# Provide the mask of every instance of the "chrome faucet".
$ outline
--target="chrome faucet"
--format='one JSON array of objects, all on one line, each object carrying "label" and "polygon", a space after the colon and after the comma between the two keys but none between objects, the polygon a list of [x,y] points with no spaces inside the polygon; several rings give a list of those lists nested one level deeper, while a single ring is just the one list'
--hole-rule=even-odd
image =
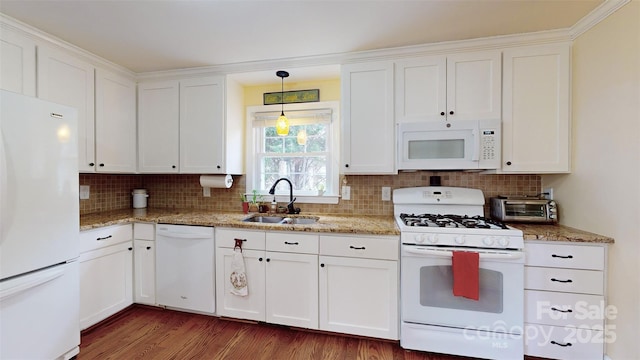
[{"label": "chrome faucet", "polygon": [[299,214],[300,212],[300,208],[295,208],[294,205],[294,201],[296,200],[293,196],[293,186],[290,180],[286,178],[280,178],[273,184],[269,191],[270,196],[275,194],[275,189],[277,185],[280,181],[285,181],[289,184],[290,190],[290,197],[289,202],[287,206],[287,213],[290,214]]}]

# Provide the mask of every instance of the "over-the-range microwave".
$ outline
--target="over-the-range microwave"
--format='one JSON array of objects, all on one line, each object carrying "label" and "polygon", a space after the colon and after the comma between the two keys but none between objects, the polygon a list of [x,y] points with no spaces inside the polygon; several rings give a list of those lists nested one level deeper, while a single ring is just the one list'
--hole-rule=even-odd
[{"label": "over-the-range microwave", "polygon": [[421,122],[399,123],[397,132],[398,146],[398,170],[433,170],[496,169],[500,167],[501,159],[501,119],[490,119],[488,120],[465,120],[446,122]]}]

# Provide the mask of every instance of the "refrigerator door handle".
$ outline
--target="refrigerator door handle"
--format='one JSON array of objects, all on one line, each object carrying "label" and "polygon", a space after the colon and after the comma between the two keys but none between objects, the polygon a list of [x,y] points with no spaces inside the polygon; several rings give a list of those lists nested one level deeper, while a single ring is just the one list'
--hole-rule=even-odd
[{"label": "refrigerator door handle", "polygon": [[[8,298],[22,293],[58,278],[64,274],[64,269],[56,268],[41,271],[36,274],[24,276],[25,279],[19,279],[6,281],[5,284],[0,284],[0,301],[3,301]],[[11,286],[5,289],[4,286],[7,283],[12,283]],[[14,280],[17,284],[13,284]]]}]

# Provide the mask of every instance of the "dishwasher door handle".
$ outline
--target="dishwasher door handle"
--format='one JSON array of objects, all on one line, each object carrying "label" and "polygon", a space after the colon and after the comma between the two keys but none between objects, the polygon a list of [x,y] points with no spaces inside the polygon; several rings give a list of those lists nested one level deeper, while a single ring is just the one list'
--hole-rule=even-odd
[{"label": "dishwasher door handle", "polygon": [[210,239],[211,237],[210,235],[200,234],[187,233],[177,232],[166,231],[158,230],[156,234],[158,236],[167,237],[165,238],[182,239]]}]

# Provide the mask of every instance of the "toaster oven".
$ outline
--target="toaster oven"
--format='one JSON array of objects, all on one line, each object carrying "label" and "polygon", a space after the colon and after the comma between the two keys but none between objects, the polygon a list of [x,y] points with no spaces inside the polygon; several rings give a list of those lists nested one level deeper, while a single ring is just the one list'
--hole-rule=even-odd
[{"label": "toaster oven", "polygon": [[503,196],[499,197],[490,198],[490,217],[496,220],[510,222],[556,223],[558,220],[558,211],[557,204],[554,200],[520,197],[506,197]]}]

